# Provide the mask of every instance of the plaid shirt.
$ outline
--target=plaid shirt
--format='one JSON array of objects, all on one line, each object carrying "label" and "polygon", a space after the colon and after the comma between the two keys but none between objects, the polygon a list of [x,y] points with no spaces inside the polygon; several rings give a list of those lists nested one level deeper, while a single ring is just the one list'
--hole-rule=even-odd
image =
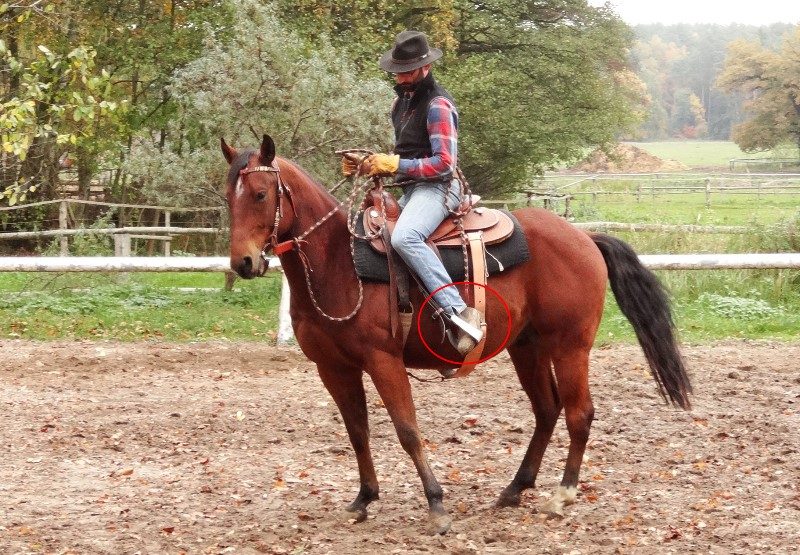
[{"label": "plaid shirt", "polygon": [[433,99],[430,103],[427,118],[427,128],[433,156],[427,158],[413,159],[403,159],[399,161],[398,173],[423,180],[436,180],[436,178],[450,178],[455,172],[457,160],[457,122],[458,116],[455,106],[445,97],[440,96]]}]

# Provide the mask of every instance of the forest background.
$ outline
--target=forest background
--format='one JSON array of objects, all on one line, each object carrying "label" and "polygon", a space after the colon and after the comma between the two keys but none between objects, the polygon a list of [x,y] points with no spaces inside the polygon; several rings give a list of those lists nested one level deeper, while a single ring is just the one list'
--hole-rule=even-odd
[{"label": "forest background", "polygon": [[[379,70],[375,61],[401,29],[423,29],[445,53],[434,74],[456,97],[460,113],[460,162],[476,191],[495,196],[524,187],[534,175],[578,160],[590,149],[624,139],[733,138],[746,151],[800,145],[800,95],[796,81],[800,66],[800,27],[783,23],[766,27],[702,25],[628,26],[608,7],[591,7],[583,0],[548,0],[544,2],[444,0],[423,2],[288,0],[178,0],[121,2],[117,0],[18,0],[0,5],[0,194],[8,205],[62,196],[62,169],[71,168],[76,176],[79,197],[89,198],[91,184],[102,184],[106,200],[189,206],[219,205],[225,165],[218,149],[220,136],[236,146],[256,145],[265,131],[276,138],[279,154],[295,160],[326,184],[338,180],[334,149],[347,147],[392,148],[388,111],[393,95],[391,78]],[[18,228],[11,213],[2,215],[5,230]]]}]

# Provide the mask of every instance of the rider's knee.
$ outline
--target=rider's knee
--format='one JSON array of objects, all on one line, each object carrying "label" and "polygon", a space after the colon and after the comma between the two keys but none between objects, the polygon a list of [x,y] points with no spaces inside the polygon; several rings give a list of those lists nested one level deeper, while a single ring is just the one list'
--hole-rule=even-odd
[{"label": "rider's knee", "polygon": [[409,228],[397,228],[392,232],[391,243],[393,249],[399,252],[406,252],[417,244],[423,242],[423,239],[417,231]]}]

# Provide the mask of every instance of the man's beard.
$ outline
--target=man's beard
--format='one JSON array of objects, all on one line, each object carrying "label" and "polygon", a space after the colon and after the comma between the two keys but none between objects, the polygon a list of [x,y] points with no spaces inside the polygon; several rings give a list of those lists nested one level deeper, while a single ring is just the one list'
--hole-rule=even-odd
[{"label": "man's beard", "polygon": [[398,87],[402,92],[406,93],[410,93],[415,91],[419,83],[418,82],[416,83],[409,83],[399,84]]}]

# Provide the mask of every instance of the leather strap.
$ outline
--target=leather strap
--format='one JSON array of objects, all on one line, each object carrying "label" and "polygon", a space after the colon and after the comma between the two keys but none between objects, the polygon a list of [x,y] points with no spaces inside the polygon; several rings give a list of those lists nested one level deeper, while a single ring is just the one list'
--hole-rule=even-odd
[{"label": "leather strap", "polygon": [[388,227],[384,226],[382,230],[382,236],[387,252],[387,258],[389,277],[388,300],[388,304],[390,327],[391,335],[396,338],[402,334],[400,318],[399,319],[398,296],[398,291],[394,252],[392,248]]},{"label": "leather strap", "polygon": [[[473,296],[474,306],[481,314],[485,321],[486,305],[486,290],[485,286],[487,282],[487,267],[485,259],[485,246],[483,242],[482,232],[467,233],[472,263]],[[487,325],[484,320],[481,325],[483,336],[480,342],[466,356],[462,365],[453,377],[462,377],[467,375],[475,369],[477,362],[481,359],[487,336]]]}]

